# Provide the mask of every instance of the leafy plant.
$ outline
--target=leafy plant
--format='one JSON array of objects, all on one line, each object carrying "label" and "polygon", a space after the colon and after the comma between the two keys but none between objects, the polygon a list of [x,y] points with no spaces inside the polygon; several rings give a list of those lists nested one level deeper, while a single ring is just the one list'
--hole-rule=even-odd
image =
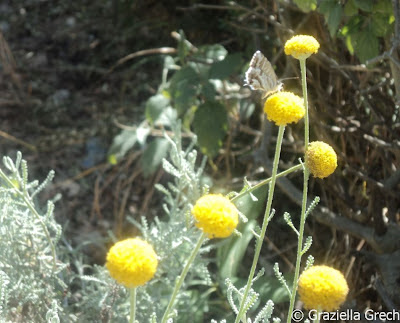
[{"label": "leafy plant", "polygon": [[[159,321],[167,305],[168,297],[171,293],[176,279],[179,275],[183,264],[192,250],[198,235],[196,230],[193,226],[193,221],[189,215],[191,207],[203,192],[201,180],[206,158],[197,166],[197,151],[193,149],[195,138],[190,142],[187,148],[182,147],[181,127],[179,122],[172,126],[172,135],[165,138],[170,148],[168,152],[169,158],[162,160],[164,170],[173,177],[167,186],[156,185],[157,189],[164,194],[164,200],[163,209],[165,213],[162,220],[157,216],[150,224],[144,216],[139,221],[128,217],[128,221],[139,229],[143,238],[151,243],[160,259],[160,263],[155,278],[143,287],[138,287],[137,306],[137,321],[142,322],[148,322],[155,318]],[[94,266],[91,275],[80,275],[76,277],[80,283],[81,297],[76,306],[79,311],[79,319],[86,321],[110,320],[114,322],[126,322],[126,318],[129,312],[129,301],[125,288],[119,286],[113,281],[104,267]],[[203,314],[207,305],[207,299],[200,293],[199,288],[212,289],[210,276],[206,266],[207,260],[198,258],[194,260],[193,269],[186,279],[176,307],[179,314],[179,320],[188,321],[193,319],[197,322],[203,321]],[[199,250],[201,254],[208,251],[210,247],[206,246]],[[78,268],[85,267],[81,263]]]},{"label": "leafy plant", "polygon": [[48,322],[59,322],[61,318],[66,318],[61,305],[65,294],[68,290],[66,273],[67,264],[62,261],[63,256],[62,251],[57,249],[62,233],[61,227],[55,220],[53,215],[54,205],[52,201],[47,201],[47,210],[42,210],[35,201],[36,197],[54,177],[54,172],[51,172],[40,186],[38,181],[28,182],[28,169],[26,161],[22,159],[22,155],[18,152],[15,162],[10,157],[4,157],[3,161],[6,171],[0,170],[0,275],[0,318],[4,321],[28,321],[35,322],[42,321],[44,317],[48,317]]},{"label": "leafy plant", "polygon": [[304,11],[316,10],[324,15],[331,36],[343,38],[350,53],[356,55],[363,64],[369,60],[378,56],[381,51],[380,47],[385,45],[393,31],[394,25],[394,18],[392,5],[390,0],[382,0],[378,1],[368,0],[351,0],[343,2],[335,0],[326,0],[318,2],[317,0],[295,0],[294,2]]},{"label": "leafy plant", "polygon": [[163,78],[157,94],[149,98],[145,105],[145,119],[137,128],[125,129],[116,137],[109,151],[109,160],[115,162],[124,156],[135,144],[143,148],[142,164],[145,175],[155,171],[170,147],[164,140],[152,140],[152,129],[168,128],[179,119],[183,119],[183,124],[186,129],[191,129],[198,139],[197,143],[202,153],[210,157],[215,157],[222,146],[229,127],[228,117],[230,112],[230,106],[239,100],[234,98],[226,99],[226,95],[239,89],[234,83],[230,83],[229,77],[238,72],[242,62],[240,54],[231,54],[221,45],[208,45],[197,48],[188,42],[182,32],[180,35],[176,57],[168,56],[164,58]]}]

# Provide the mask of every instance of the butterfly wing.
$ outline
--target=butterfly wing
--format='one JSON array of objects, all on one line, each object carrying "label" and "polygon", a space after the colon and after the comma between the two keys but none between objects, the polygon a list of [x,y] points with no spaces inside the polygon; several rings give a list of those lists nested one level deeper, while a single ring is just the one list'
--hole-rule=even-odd
[{"label": "butterfly wing", "polygon": [[245,85],[249,85],[252,90],[260,90],[264,92],[266,97],[270,92],[272,92],[279,90],[280,86],[276,75],[271,64],[268,60],[260,51],[256,51],[252,58],[250,62],[250,66],[245,75]]}]

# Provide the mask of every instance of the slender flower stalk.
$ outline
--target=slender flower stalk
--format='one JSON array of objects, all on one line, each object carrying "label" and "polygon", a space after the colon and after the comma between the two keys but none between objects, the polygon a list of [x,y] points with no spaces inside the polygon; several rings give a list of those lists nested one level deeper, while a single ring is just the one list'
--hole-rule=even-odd
[{"label": "slender flower stalk", "polygon": [[[248,194],[265,185],[271,182],[272,177],[270,177],[266,179],[261,181],[255,185],[240,193],[231,199],[231,202],[233,202]],[[276,178],[284,177],[291,173],[299,170],[302,169],[303,165],[299,164],[294,166],[290,168],[277,174]]]},{"label": "slender flower stalk", "polygon": [[130,318],[129,323],[135,323],[136,307],[136,288],[130,288]]},{"label": "slender flower stalk", "polygon": [[175,286],[168,305],[161,322],[163,323],[167,322],[168,318],[168,317],[174,306],[175,300],[182,285],[191,265],[199,251],[201,246],[206,238],[206,233],[202,232],[199,238],[195,247],[189,257],[183,269],[181,274],[176,282]]},{"label": "slender flower stalk", "polygon": [[306,77],[306,60],[301,58],[300,63],[301,75],[302,87],[304,103],[305,111],[304,119],[305,129],[304,144],[305,150],[307,149],[309,142],[309,121],[308,100],[307,84]]},{"label": "slender flower stalk", "polygon": [[[298,240],[297,257],[296,262],[295,273],[293,281],[292,290],[287,318],[287,322],[290,323],[291,319],[291,315],[293,310],[296,296],[299,275],[302,255],[303,241],[305,222],[306,211],[307,205],[308,183],[309,178],[310,174],[308,168],[304,165],[303,182],[303,188],[302,207],[301,212],[299,233]],[[304,146],[304,150],[306,151],[309,141],[309,128],[308,105],[307,87],[306,78],[306,66],[305,59],[300,59],[300,63],[302,83],[305,112],[304,121],[305,125]]]},{"label": "slender flower stalk", "polygon": [[193,261],[198,253],[202,244],[206,238],[224,238],[230,236],[237,227],[239,219],[239,214],[237,209],[233,203],[226,197],[220,194],[206,194],[198,199],[193,207],[191,212],[195,220],[195,224],[202,232],[182,271],[181,275],[178,277],[168,305],[161,322],[164,323],[168,320],[170,314],[174,306],[175,300]]},{"label": "slender flower stalk", "polygon": [[316,312],[317,318],[317,319],[313,322],[318,323],[320,322],[320,318],[321,310],[320,309],[317,309],[317,314]]},{"label": "slender flower stalk", "polygon": [[285,125],[280,125],[276,145],[275,154],[273,164],[272,173],[269,190],[267,204],[264,216],[264,218],[260,234],[257,238],[255,253],[253,260],[252,266],[249,274],[247,283],[242,297],[240,306],[239,311],[236,318],[235,323],[237,323],[241,320],[246,323],[246,320],[244,316],[245,312],[245,306],[246,300],[252,285],[252,281],[255,274],[256,268],[261,250],[266,231],[270,218],[272,204],[275,186],[276,182],[278,165],[283,137],[285,129]]}]

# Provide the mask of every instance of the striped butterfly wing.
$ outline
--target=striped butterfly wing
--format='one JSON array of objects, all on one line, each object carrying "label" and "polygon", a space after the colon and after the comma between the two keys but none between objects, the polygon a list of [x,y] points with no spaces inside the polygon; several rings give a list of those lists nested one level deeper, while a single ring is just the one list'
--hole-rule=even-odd
[{"label": "striped butterfly wing", "polygon": [[278,80],[276,75],[271,64],[268,60],[260,51],[256,51],[252,58],[250,62],[250,66],[245,75],[245,85],[249,85],[252,90],[260,90],[264,92],[264,98],[271,94],[275,92],[280,91],[282,85]]}]

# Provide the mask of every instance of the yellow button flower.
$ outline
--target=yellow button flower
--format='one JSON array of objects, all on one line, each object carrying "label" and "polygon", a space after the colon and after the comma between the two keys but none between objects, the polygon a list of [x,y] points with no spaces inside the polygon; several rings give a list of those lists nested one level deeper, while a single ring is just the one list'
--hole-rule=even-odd
[{"label": "yellow button flower", "polygon": [[304,104],[303,99],[296,95],[290,92],[278,92],[268,97],[264,105],[264,112],[266,113],[268,120],[275,122],[276,126],[285,125],[292,122],[296,123],[304,116],[305,112]]},{"label": "yellow button flower", "polygon": [[115,243],[110,249],[107,255],[106,267],[109,271],[111,276],[119,283],[128,288],[132,288],[143,285],[151,279],[152,279],[156,271],[158,264],[157,256],[152,246],[145,241],[139,238],[131,238]]},{"label": "yellow button flower", "polygon": [[291,55],[295,58],[300,60],[301,59],[306,59],[313,54],[318,52],[320,46],[317,40],[313,36],[303,35],[297,35],[288,40],[285,45],[284,50],[286,55]]},{"label": "yellow button flower", "polygon": [[302,273],[299,279],[299,295],[306,309],[315,309],[325,311],[332,311],[337,310],[346,299],[349,289],[346,280],[340,271],[337,270],[328,266],[313,266]]},{"label": "yellow button flower", "polygon": [[319,141],[315,141],[310,143],[306,152],[305,157],[305,161],[307,166],[312,174],[316,177],[320,178],[324,178],[328,176],[334,172],[337,166],[337,156],[335,152],[331,146],[323,142]]},{"label": "yellow button flower", "polygon": [[230,236],[238,224],[238,211],[233,203],[227,198],[219,194],[208,194],[200,198],[195,204],[192,210],[192,213],[196,221],[196,226],[205,232],[209,238],[224,238]]}]

